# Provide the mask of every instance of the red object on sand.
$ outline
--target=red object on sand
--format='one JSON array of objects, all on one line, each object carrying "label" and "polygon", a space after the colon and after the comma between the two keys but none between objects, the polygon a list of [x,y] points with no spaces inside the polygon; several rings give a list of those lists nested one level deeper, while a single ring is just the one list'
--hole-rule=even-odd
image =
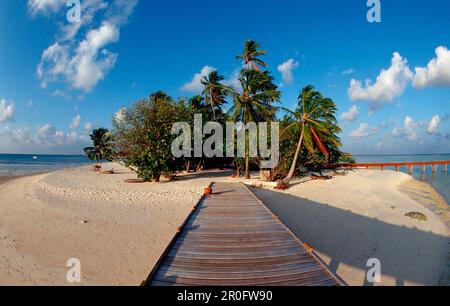
[{"label": "red object on sand", "polygon": [[208,188],[210,187],[204,189],[204,195],[207,196],[211,195],[213,192],[212,188]]}]

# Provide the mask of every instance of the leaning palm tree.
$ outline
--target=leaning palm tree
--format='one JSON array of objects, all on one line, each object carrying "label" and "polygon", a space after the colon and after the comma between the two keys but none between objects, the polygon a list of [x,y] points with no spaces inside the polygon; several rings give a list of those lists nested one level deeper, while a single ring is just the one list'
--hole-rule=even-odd
[{"label": "leaning palm tree", "polygon": [[[251,70],[243,69],[239,79],[242,90],[239,94],[236,90],[233,94],[234,105],[230,108],[229,113],[231,117],[237,122],[241,122],[244,126],[251,122],[265,122],[275,119],[276,107],[272,104],[280,100],[280,93],[274,83],[273,77],[269,75],[268,71],[263,72],[255,70]],[[250,180],[249,163],[249,149],[246,145],[245,158],[245,164],[246,178]]]},{"label": "leaning palm tree", "polygon": [[337,134],[341,132],[335,116],[337,109],[335,103],[330,99],[323,97],[320,92],[316,91],[313,86],[310,85],[303,88],[298,98],[296,110],[292,114],[295,120],[285,130],[285,132],[295,129],[300,131],[300,136],[290,171],[284,179],[278,182],[278,187],[288,187],[289,184],[295,173],[299,156],[303,147],[312,153],[318,148],[327,158],[329,154],[326,146],[339,147],[341,143]]},{"label": "leaning palm tree", "polygon": [[203,94],[206,100],[210,105],[212,109],[213,115],[213,120],[216,121],[216,108],[221,108],[222,105],[226,103],[226,96],[229,91],[228,87],[221,83],[225,78],[216,71],[212,71],[208,76],[203,77],[201,82],[204,87]]},{"label": "leaning palm tree", "polygon": [[244,50],[243,54],[237,56],[237,59],[242,60],[243,60],[245,66],[246,66],[255,70],[260,70],[259,66],[263,67],[267,67],[267,64],[262,60],[258,58],[259,56],[266,55],[266,51],[262,50],[260,44],[252,40],[247,40],[244,45]]},{"label": "leaning palm tree", "polygon": [[84,148],[84,152],[89,159],[97,162],[103,160],[113,161],[112,160],[114,148],[113,150],[113,143],[112,134],[108,130],[103,128],[99,128],[94,130],[90,137],[93,143],[93,147]]}]

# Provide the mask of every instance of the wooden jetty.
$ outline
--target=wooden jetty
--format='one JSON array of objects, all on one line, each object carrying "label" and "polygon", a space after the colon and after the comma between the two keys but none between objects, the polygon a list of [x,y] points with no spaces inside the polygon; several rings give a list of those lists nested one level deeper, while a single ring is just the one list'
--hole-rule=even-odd
[{"label": "wooden jetty", "polygon": [[437,174],[439,166],[441,166],[442,172],[446,173],[448,170],[448,166],[450,163],[450,161],[415,161],[411,162],[400,162],[378,163],[360,163],[354,164],[340,165],[341,167],[358,168],[367,168],[365,169],[374,168],[378,168],[382,170],[389,167],[394,168],[396,172],[400,171],[401,167],[405,167],[408,171],[408,173],[413,173],[414,167],[420,167],[422,172],[425,173],[427,167],[431,166],[432,172]]},{"label": "wooden jetty", "polygon": [[334,286],[345,285],[345,283],[332,273],[308,245],[302,243],[244,184],[217,183],[212,185],[214,191],[213,195],[203,197],[174,238],[154,268],[144,285],[151,286]]}]

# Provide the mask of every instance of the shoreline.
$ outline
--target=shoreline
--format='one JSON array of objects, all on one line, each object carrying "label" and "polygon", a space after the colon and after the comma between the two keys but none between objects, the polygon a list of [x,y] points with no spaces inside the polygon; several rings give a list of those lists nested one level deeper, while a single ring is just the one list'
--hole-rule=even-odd
[{"label": "shoreline", "polygon": [[[255,193],[300,239],[316,248],[317,254],[351,285],[362,285],[365,264],[361,262],[368,256],[379,256],[389,262],[383,263],[383,269],[390,273],[382,285],[437,284],[433,278],[442,271],[437,263],[442,261],[443,240],[448,239],[448,230],[433,212],[400,191],[397,185],[410,180],[417,181],[404,174],[371,171],[354,173],[328,181],[314,181],[294,180],[292,188],[286,192],[275,191],[268,185],[266,190],[256,178],[250,181],[230,178],[231,172],[211,171],[180,176],[174,182],[157,184],[125,184],[124,180],[136,177],[135,173],[119,164],[106,164],[118,172],[114,175],[94,174],[87,166],[12,179],[0,185],[0,284],[14,284],[69,285],[65,279],[67,271],[65,264],[68,258],[80,258],[82,265],[83,285],[138,285],[145,279],[178,228],[202,194],[203,188],[213,181],[242,182],[252,186]],[[404,213],[415,210],[425,213],[429,218],[428,223],[404,218]],[[411,259],[419,266],[415,274],[408,271]],[[409,188],[420,193],[415,185]],[[367,202],[361,207],[361,199]]]},{"label": "shoreline", "polygon": [[[411,176],[411,180],[404,183],[398,186],[400,191],[406,194],[420,204],[429,209],[441,219],[450,231],[450,205],[442,195],[432,186],[429,183],[418,180]],[[450,286],[450,251],[449,251],[446,262],[439,280],[439,286]]]}]

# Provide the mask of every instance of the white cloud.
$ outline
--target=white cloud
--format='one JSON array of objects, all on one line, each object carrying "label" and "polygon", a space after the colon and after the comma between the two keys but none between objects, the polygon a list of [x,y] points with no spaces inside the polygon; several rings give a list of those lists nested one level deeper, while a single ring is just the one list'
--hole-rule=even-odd
[{"label": "white cloud", "polygon": [[356,138],[358,139],[366,137],[373,136],[377,134],[382,130],[387,128],[389,126],[384,122],[382,122],[374,126],[371,126],[367,123],[361,123],[355,130],[354,129],[350,135],[352,138]]},{"label": "white cloud", "polygon": [[93,23],[95,14],[103,10],[108,9],[108,2],[103,0],[82,0],[82,7],[81,22],[77,23],[66,23],[61,26],[60,31],[59,40],[63,41],[67,41],[72,39],[76,37],[83,25],[84,26],[90,25]]},{"label": "white cloud", "polygon": [[342,71],[342,74],[345,75],[349,75],[354,73],[354,69],[353,68],[349,68],[347,69]]},{"label": "white cloud", "polygon": [[72,123],[70,124],[70,128],[73,129],[77,129],[81,122],[81,117],[80,115],[76,115],[78,116],[74,117]]},{"label": "white cloud", "polygon": [[209,66],[204,66],[200,72],[195,74],[191,81],[183,85],[180,89],[182,91],[188,92],[199,93],[203,90],[204,86],[201,83],[201,79],[202,81],[203,77],[207,76],[212,72],[217,70],[216,68]]},{"label": "white cloud", "polygon": [[238,91],[241,89],[241,86],[239,78],[240,78],[240,73],[241,69],[237,68],[239,69],[235,69],[229,79],[224,80],[223,84],[232,88]]},{"label": "white cloud", "polygon": [[115,123],[119,123],[125,119],[126,109],[127,108],[121,108],[116,114],[115,112],[114,119],[117,122]]},{"label": "white cloud", "polygon": [[80,135],[74,132],[66,133],[49,124],[37,127],[34,131],[26,127],[18,129],[11,129],[7,127],[4,128],[0,127],[0,147],[4,153],[10,153],[46,154],[82,154],[82,149],[90,144],[90,138],[86,135]]},{"label": "white cloud", "polygon": [[49,124],[48,124],[38,127],[37,132],[38,135],[42,137],[48,137],[53,136],[55,135],[57,131],[55,127]]},{"label": "white cloud", "polygon": [[299,62],[295,61],[293,60],[295,59],[290,59],[283,63],[278,66],[277,70],[281,73],[284,85],[285,84],[290,84],[292,83],[294,78],[293,75],[293,70],[294,70],[299,67]]},{"label": "white cloud", "polygon": [[428,125],[427,132],[432,135],[436,134],[441,122],[440,116],[437,115],[433,117]]},{"label": "white cloud", "polygon": [[371,110],[376,110],[381,108],[385,102],[392,102],[397,97],[403,94],[409,81],[413,78],[413,74],[409,68],[407,60],[403,58],[397,51],[393,55],[391,62],[391,67],[386,70],[383,69],[377,78],[376,82],[372,85],[371,80],[366,80],[364,88],[359,80],[352,79],[348,91],[348,95],[352,101],[364,100],[371,101],[369,106]]},{"label": "white cloud", "polygon": [[15,114],[15,107],[13,102],[9,102],[4,99],[1,99],[0,102],[0,123],[3,123],[9,121],[13,119]]},{"label": "white cloud", "polygon": [[343,120],[351,122],[356,120],[358,116],[359,112],[357,106],[355,105],[353,105],[349,110],[348,112],[344,112],[341,117]]},{"label": "white cloud", "polygon": [[416,125],[414,121],[410,116],[406,116],[404,120],[403,127],[401,128],[396,128],[392,131],[392,135],[395,137],[405,138],[405,139],[413,141],[418,139],[417,134],[415,130]]},{"label": "white cloud", "polygon": [[[43,52],[40,62],[37,67],[37,76],[43,88],[47,88],[50,83],[65,82],[73,89],[89,92],[101,81],[116,64],[118,54],[111,52],[105,48],[111,44],[119,41],[121,27],[132,13],[139,0],[116,0],[109,2],[101,0],[85,0],[83,3],[82,22],[78,24],[66,24],[60,27],[60,34],[57,40]],[[29,0],[29,9],[31,13],[40,11],[44,13],[59,12],[60,6],[53,4]],[[100,14],[100,18],[93,17]],[[82,27],[87,29],[81,32]]]},{"label": "white cloud", "polygon": [[108,71],[115,65],[117,58],[117,54],[112,53],[102,47],[108,44],[119,40],[119,30],[115,25],[105,22],[100,28],[89,31],[85,39],[79,43],[74,54],[70,54],[70,49],[68,45],[61,45],[57,42],[44,51],[41,61],[37,69],[37,74],[41,82],[42,87],[46,88],[50,82],[54,82],[58,80],[62,77],[64,81],[68,82],[73,88],[83,90],[89,92],[96,86],[99,81],[103,80]]},{"label": "white cloud", "polygon": [[43,14],[47,15],[51,13],[54,13],[58,11],[64,6],[66,5],[67,1],[65,0],[28,0],[28,10],[31,15],[34,16],[40,13]]},{"label": "white cloud", "polygon": [[368,130],[369,128],[369,124],[367,123],[361,123],[358,128],[353,131],[352,132],[350,136],[354,138],[361,138],[369,136],[370,134]]},{"label": "white cloud", "polygon": [[87,134],[91,132],[93,128],[93,124],[88,122],[87,121],[84,125],[84,133],[86,133]]},{"label": "white cloud", "polygon": [[416,67],[413,85],[417,88],[432,87],[450,87],[450,50],[443,46],[439,46],[435,51],[436,54],[436,58],[434,58],[428,63],[427,67]]}]

